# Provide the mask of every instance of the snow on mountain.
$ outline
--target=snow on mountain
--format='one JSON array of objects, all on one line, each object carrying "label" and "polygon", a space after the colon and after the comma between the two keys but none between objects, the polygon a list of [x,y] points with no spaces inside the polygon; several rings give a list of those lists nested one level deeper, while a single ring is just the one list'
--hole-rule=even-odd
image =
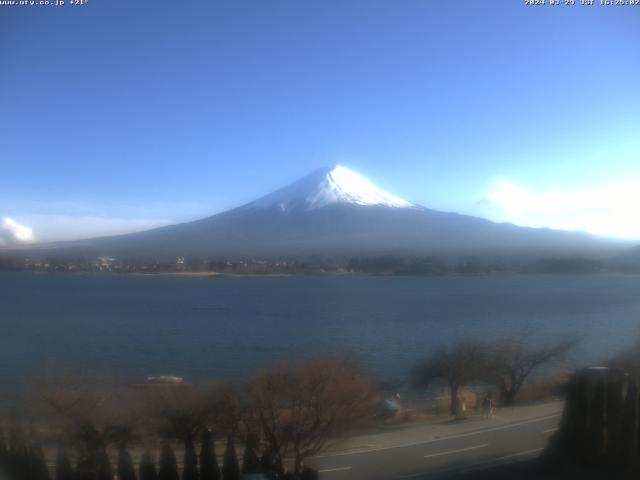
[{"label": "snow on mountain", "polygon": [[416,208],[414,204],[380,189],[367,179],[343,166],[328,167],[312,173],[292,184],[247,205],[243,208],[268,208],[277,207],[283,211],[287,211],[300,208],[307,211],[319,209],[326,206],[338,203],[356,204],[366,206],[385,206],[391,208]]},{"label": "snow on mountain", "polygon": [[[137,233],[43,246],[29,252],[29,256],[99,257],[134,258],[174,260],[179,257],[215,259],[274,256],[280,258],[291,258],[309,255],[419,255],[432,256],[455,255],[466,256],[498,254],[502,258],[545,258],[560,255],[599,255],[617,246],[586,234],[539,229],[523,228],[508,224],[497,224],[484,219],[432,210],[414,204],[383,191],[361,176],[341,166],[316,171],[281,189],[243,206],[205,218]],[[24,247],[18,254],[26,255]]]}]

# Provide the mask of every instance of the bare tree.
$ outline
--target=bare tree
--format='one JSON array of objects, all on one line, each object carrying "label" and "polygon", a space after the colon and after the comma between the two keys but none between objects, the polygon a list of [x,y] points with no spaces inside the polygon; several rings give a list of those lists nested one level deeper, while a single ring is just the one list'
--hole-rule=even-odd
[{"label": "bare tree", "polygon": [[487,379],[496,383],[500,390],[501,400],[507,404],[512,404],[521,388],[533,371],[545,365],[549,365],[563,360],[566,356],[576,345],[576,340],[564,340],[548,345],[533,347],[526,344],[523,340],[511,339],[504,339],[490,346],[489,351],[488,375]]},{"label": "bare tree", "polygon": [[74,445],[78,452],[76,474],[77,479],[111,478],[114,472],[106,449],[113,444],[119,444],[124,448],[127,442],[134,438],[139,416],[139,412],[127,389],[117,387],[105,375],[79,370],[57,370],[32,383],[29,399],[33,414],[40,417],[40,421],[57,431],[62,440]]},{"label": "bare tree", "polygon": [[208,428],[226,421],[225,417],[233,405],[233,397],[230,388],[223,383],[211,382],[203,385],[158,385],[148,389],[145,395],[145,404],[148,408],[148,413],[152,429],[169,439],[178,439],[185,442],[191,441]]},{"label": "bare tree", "polygon": [[434,381],[442,381],[447,384],[450,394],[450,414],[456,414],[456,403],[460,389],[475,380],[480,380],[486,375],[487,363],[487,348],[485,344],[477,342],[467,342],[441,349],[417,364],[413,373],[416,386],[428,388]]},{"label": "bare tree", "polygon": [[140,419],[140,405],[127,389],[116,387],[108,376],[93,372],[77,370],[59,370],[34,381],[30,388],[29,403],[35,416],[39,416],[68,440],[87,450],[102,449],[111,443],[125,444],[133,438]]},{"label": "bare tree", "polygon": [[364,426],[375,416],[379,403],[379,393],[377,387],[372,381],[356,372],[348,362],[332,358],[305,361],[300,363],[283,365],[263,370],[251,379],[248,385],[251,408],[259,424],[265,449],[270,459],[282,473],[288,454],[294,457],[293,473],[297,479],[302,472],[304,459],[321,451],[331,442]]}]

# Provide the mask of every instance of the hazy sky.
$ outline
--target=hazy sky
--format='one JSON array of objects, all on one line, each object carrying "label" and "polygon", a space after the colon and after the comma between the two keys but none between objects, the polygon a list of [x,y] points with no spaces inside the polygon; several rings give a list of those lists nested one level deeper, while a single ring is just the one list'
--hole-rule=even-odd
[{"label": "hazy sky", "polygon": [[640,7],[525,6],[523,1],[338,0],[306,1],[202,1],[90,0],[85,7],[0,7],[0,244],[27,238],[48,240],[124,232],[203,216],[246,202],[324,165],[341,164],[361,173],[386,190],[423,205],[527,225],[544,225],[640,238],[640,55]]}]

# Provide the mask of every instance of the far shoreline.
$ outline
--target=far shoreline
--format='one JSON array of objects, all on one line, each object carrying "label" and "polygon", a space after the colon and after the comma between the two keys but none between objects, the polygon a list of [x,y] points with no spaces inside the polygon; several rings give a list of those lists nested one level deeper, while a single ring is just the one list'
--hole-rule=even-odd
[{"label": "far shoreline", "polygon": [[[309,276],[304,274],[280,273],[228,273],[208,271],[192,272],[112,272],[112,273],[130,276],[155,277],[186,278],[211,278],[234,277],[282,277]],[[101,274],[104,272],[86,272],[91,273]]]},{"label": "far shoreline", "polygon": [[391,277],[450,278],[454,277],[459,278],[484,277],[488,278],[535,275],[554,276],[570,275],[587,276],[606,276],[610,275],[621,276],[637,276],[639,272],[600,271],[594,272],[554,272],[496,271],[471,273],[449,272],[438,274],[401,274],[390,272],[311,272],[289,273],[246,273],[210,271],[136,272],[110,271],[85,271],[81,270],[69,271],[23,270],[0,270],[0,273],[8,273],[27,272],[38,275],[77,275],[100,276],[106,275],[119,276],[170,278],[253,278],[257,277],[276,278],[303,277],[338,277],[342,278],[373,277]]}]

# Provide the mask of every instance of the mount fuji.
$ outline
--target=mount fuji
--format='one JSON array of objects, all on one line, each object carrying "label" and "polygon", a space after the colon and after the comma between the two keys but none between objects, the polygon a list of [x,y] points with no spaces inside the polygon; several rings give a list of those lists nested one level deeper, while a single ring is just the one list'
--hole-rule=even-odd
[{"label": "mount fuji", "polygon": [[209,258],[224,258],[254,256],[354,255],[392,254],[405,255],[511,254],[530,257],[550,255],[606,253],[615,243],[583,233],[520,227],[510,224],[499,224],[481,218],[432,210],[410,202],[382,190],[365,178],[341,165],[318,170],[283,188],[240,207],[196,221],[168,226],[138,233],[38,246],[42,253],[64,255],[103,255],[133,258],[174,258],[178,256]]},{"label": "mount fuji", "polygon": [[411,208],[415,205],[380,189],[368,180],[354,172],[342,166],[321,169],[280,190],[259,199],[245,206],[245,208],[269,208],[276,207],[283,211],[289,211],[297,209],[313,210],[340,203],[364,206],[383,206],[391,208]]}]

